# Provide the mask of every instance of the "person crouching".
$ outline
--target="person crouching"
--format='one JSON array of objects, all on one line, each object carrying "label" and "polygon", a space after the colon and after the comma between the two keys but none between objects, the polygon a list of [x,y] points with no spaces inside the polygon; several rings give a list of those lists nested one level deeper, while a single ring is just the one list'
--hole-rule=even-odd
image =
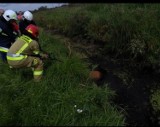
[{"label": "person crouching", "polygon": [[32,24],[31,24],[27,26],[23,35],[18,38],[9,49],[9,50],[7,53],[7,58],[8,64],[14,68],[20,68],[27,67],[31,67],[33,72],[34,80],[35,82],[39,82],[41,80],[43,73],[43,63],[42,59],[47,59],[48,57],[49,56],[41,51],[40,46],[38,42],[38,38],[39,32],[38,27]]}]

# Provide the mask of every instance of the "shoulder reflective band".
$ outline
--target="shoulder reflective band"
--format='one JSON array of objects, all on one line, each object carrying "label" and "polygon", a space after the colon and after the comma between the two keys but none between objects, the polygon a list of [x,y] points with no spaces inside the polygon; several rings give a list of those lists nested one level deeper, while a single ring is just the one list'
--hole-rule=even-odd
[{"label": "shoulder reflective band", "polygon": [[43,74],[43,70],[41,71],[35,71],[33,72],[35,76],[38,76]]},{"label": "shoulder reflective band", "polygon": [[31,41],[32,43],[32,39],[24,35],[22,35],[19,39],[25,42],[25,43],[19,50],[16,54],[19,54],[23,52],[28,46]]},{"label": "shoulder reflective band", "polygon": [[4,47],[1,47],[0,45],[0,51],[3,52],[8,52],[9,49]]},{"label": "shoulder reflective band", "polygon": [[29,43],[33,40],[31,38],[25,35],[23,35],[19,38],[21,39],[27,43]]},{"label": "shoulder reflective band", "polygon": [[21,60],[28,57],[26,56],[28,55],[21,55],[13,54],[8,52],[7,55],[7,60],[12,60],[13,61],[17,60]]}]

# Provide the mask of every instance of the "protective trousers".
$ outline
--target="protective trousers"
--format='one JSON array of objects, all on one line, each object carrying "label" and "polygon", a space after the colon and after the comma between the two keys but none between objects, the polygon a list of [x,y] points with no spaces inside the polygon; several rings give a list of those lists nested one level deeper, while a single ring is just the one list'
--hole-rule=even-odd
[{"label": "protective trousers", "polygon": [[43,62],[40,58],[36,57],[28,56],[27,58],[20,60],[16,61],[8,60],[8,64],[14,68],[30,67],[32,68],[34,80],[35,82],[39,82],[41,80],[43,73]]},{"label": "protective trousers", "polygon": [[41,80],[43,73],[43,63],[41,59],[39,58],[32,57],[32,66],[30,66],[34,69],[32,70],[33,72],[34,80],[35,82],[39,82]]}]

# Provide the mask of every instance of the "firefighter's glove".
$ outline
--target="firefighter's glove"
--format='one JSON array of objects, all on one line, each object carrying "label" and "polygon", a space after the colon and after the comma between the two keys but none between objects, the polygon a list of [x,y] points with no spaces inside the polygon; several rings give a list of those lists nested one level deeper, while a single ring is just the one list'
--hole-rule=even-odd
[{"label": "firefighter's glove", "polygon": [[48,59],[48,54],[42,53],[41,56],[42,59]]}]

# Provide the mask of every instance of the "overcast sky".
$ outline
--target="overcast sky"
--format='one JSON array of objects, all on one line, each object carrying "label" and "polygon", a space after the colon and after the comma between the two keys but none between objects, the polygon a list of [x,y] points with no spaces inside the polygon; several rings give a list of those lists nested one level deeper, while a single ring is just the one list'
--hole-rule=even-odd
[{"label": "overcast sky", "polygon": [[51,8],[60,6],[64,4],[65,3],[47,3],[49,4],[45,3],[25,3],[27,4],[23,3],[0,3],[0,9],[4,9],[5,10],[10,9],[16,11],[20,11],[33,10],[37,9],[42,6],[47,6],[47,8]]}]

